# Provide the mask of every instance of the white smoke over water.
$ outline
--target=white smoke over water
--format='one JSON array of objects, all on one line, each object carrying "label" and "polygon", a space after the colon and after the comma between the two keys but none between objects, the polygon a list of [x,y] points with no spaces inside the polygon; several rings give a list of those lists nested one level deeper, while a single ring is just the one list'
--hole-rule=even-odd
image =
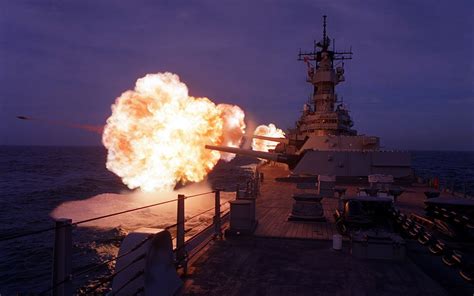
[{"label": "white smoke over water", "polygon": [[[153,204],[176,199],[178,194],[183,194],[187,196],[213,191],[205,181],[201,183],[193,184],[175,191],[146,193],[138,191],[118,194],[110,193],[105,193],[83,200],[65,202],[56,208],[50,215],[54,218],[62,218],[66,217],[76,222]],[[93,227],[105,229],[116,228],[120,228],[128,232],[141,227],[163,227],[171,224],[176,223],[177,207],[177,202],[171,202],[166,204],[115,216],[80,224],[81,227]],[[210,193],[205,195],[193,197],[185,200],[185,217],[189,217],[206,210],[214,207],[214,193]],[[201,217],[198,217],[186,223],[186,228],[203,227],[203,220],[209,220],[214,213],[212,209]],[[236,195],[233,193],[221,192],[221,203],[231,199]],[[225,210],[226,206],[221,209]]]},{"label": "white smoke over water", "polygon": [[[256,128],[253,135],[257,135],[275,138],[284,138],[285,134],[282,129],[277,128],[274,124],[270,123],[269,125],[261,125]],[[278,142],[271,141],[258,139],[254,138],[252,142],[252,149],[258,151],[262,151],[267,152],[276,148]]]}]

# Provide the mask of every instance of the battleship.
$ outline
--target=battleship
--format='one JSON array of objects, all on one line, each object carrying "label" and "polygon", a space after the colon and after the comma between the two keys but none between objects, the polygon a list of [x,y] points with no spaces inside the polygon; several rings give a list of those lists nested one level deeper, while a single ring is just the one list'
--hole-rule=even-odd
[{"label": "battleship", "polygon": [[[207,146],[205,148],[262,159],[245,188],[236,187],[227,212],[221,211],[221,189],[214,189],[215,203],[213,223],[201,234],[184,241],[184,195],[178,205],[177,236],[173,250],[172,237],[167,231],[147,229],[138,230],[127,237],[118,255],[128,254],[136,244],[155,232],[158,237],[148,252],[152,258],[144,262],[140,280],[132,272],[114,280],[112,289],[120,295],[271,295],[471,295],[474,290],[473,256],[474,202],[469,196],[439,186],[436,181],[421,180],[415,176],[411,167],[410,152],[381,149],[379,137],[359,135],[346,107],[338,99],[334,88],[344,80],[344,61],[352,58],[352,51],[338,52],[331,44],[324,15],[322,40],[314,43],[313,51],[305,53],[300,51],[297,59],[307,64],[308,81],[313,87],[312,100],[304,106],[301,117],[283,139],[254,135],[255,140],[271,141],[279,145],[267,152],[220,146]],[[134,262],[133,256],[124,262],[117,261],[116,271]]]},{"label": "battleship", "polygon": [[[344,61],[352,58],[352,50],[339,52],[334,47],[330,49],[331,43],[326,31],[326,17],[324,17],[322,41],[314,42],[314,49],[310,52],[299,52],[298,59],[307,63],[308,71],[307,81],[312,85],[314,90],[310,102],[304,104],[302,116],[296,123],[296,128],[290,129],[286,138],[273,138],[262,136],[253,136],[257,139],[278,142],[277,147],[270,153],[247,151],[238,148],[207,146],[207,148],[226,152],[252,156],[287,164],[293,174],[300,176],[330,175],[340,179],[352,179],[377,174],[390,175],[397,179],[405,179],[409,182],[413,177],[409,152],[403,151],[389,151],[380,149],[380,140],[377,136],[358,135],[348,110],[343,103],[339,101],[335,89],[336,85],[344,81]],[[340,65],[334,65],[340,60]]]},{"label": "battleship", "polygon": [[[302,115],[283,139],[254,135],[253,139],[277,143],[276,148],[267,152],[230,147],[206,145],[206,148],[261,160],[244,186],[216,187],[211,191],[186,196],[181,194],[175,199],[72,223],[71,219],[57,219],[54,227],[30,233],[36,234],[51,230],[55,232],[52,284],[50,288],[39,294],[74,295],[72,281],[79,276],[92,274],[95,266],[79,271],[72,269],[72,228],[76,225],[176,202],[176,222],[164,228],[141,228],[129,233],[122,242],[117,256],[99,265],[115,262],[113,273],[78,291],[82,295],[104,294],[111,295],[454,295],[472,295],[474,288],[474,200],[465,193],[456,192],[453,188],[441,188],[437,180],[423,180],[413,174],[410,152],[382,149],[378,136],[358,134],[348,109],[338,97],[335,86],[345,81],[344,61],[352,59],[352,51],[337,51],[327,32],[327,23],[324,15],[321,41],[315,41],[310,52],[299,52],[298,59],[307,65],[307,81],[312,85],[313,93],[309,102],[304,104]],[[211,198],[215,206],[190,217],[186,215],[186,201],[192,198]],[[189,237],[186,222],[211,213],[209,225]],[[1,239],[18,239],[22,234]]]}]

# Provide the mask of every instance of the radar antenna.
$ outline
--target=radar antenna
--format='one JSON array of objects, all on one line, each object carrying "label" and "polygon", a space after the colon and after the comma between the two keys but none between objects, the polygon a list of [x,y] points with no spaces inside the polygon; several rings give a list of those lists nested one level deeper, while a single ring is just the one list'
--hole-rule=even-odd
[{"label": "radar antenna", "polygon": [[298,56],[298,60],[307,62],[310,61],[315,61],[317,65],[313,68],[318,68],[318,64],[321,60],[322,55],[321,54],[322,52],[326,52],[329,54],[331,61],[338,60],[345,60],[352,59],[352,46],[349,50],[338,52],[335,48],[335,40],[333,40],[333,44],[332,51],[329,47],[331,42],[327,34],[327,17],[325,14],[323,17],[323,40],[319,42],[314,41],[314,47],[313,51],[309,52],[302,52],[300,48]]},{"label": "radar antenna", "polygon": [[326,33],[326,20],[327,16],[325,15],[323,15],[323,44],[326,45],[327,34]]}]

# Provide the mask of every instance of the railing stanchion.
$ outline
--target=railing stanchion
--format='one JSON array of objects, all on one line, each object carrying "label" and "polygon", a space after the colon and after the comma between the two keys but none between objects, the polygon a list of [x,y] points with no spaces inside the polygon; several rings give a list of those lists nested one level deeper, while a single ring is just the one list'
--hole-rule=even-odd
[{"label": "railing stanchion", "polygon": [[67,296],[72,295],[72,283],[70,279],[72,268],[72,220],[63,218],[55,220],[55,227],[56,225],[55,234],[53,268],[53,274],[52,287],[53,285],[52,295],[59,296]]},{"label": "railing stanchion", "polygon": [[214,220],[215,236],[223,237],[222,236],[221,226],[220,201],[220,189],[216,189],[215,192],[215,209]]},{"label": "railing stanchion", "polygon": [[184,247],[185,239],[184,234],[185,236],[185,195],[178,195],[177,208],[177,225],[176,248],[176,256],[178,264],[182,266],[185,274],[187,274],[187,264],[186,251]]},{"label": "railing stanchion", "polygon": [[259,173],[257,173],[255,179],[255,198],[257,198],[260,194],[260,182],[259,175],[260,177]]}]

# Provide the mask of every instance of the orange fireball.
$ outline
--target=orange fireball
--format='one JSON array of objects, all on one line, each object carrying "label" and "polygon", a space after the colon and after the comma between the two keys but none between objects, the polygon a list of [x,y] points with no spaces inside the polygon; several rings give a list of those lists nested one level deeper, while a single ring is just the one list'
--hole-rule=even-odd
[{"label": "orange fireball", "polygon": [[217,105],[207,98],[195,98],[188,95],[188,89],[176,74],[168,73],[149,74],[137,80],[134,90],[125,91],[112,106],[112,114],[107,120],[102,139],[104,145],[108,150],[106,168],[121,177],[124,183],[131,189],[139,188],[144,191],[168,191],[173,189],[177,183],[195,182],[202,181],[222,156],[219,152],[205,149],[204,145],[239,145],[245,130],[244,113],[238,106],[226,105]]}]

